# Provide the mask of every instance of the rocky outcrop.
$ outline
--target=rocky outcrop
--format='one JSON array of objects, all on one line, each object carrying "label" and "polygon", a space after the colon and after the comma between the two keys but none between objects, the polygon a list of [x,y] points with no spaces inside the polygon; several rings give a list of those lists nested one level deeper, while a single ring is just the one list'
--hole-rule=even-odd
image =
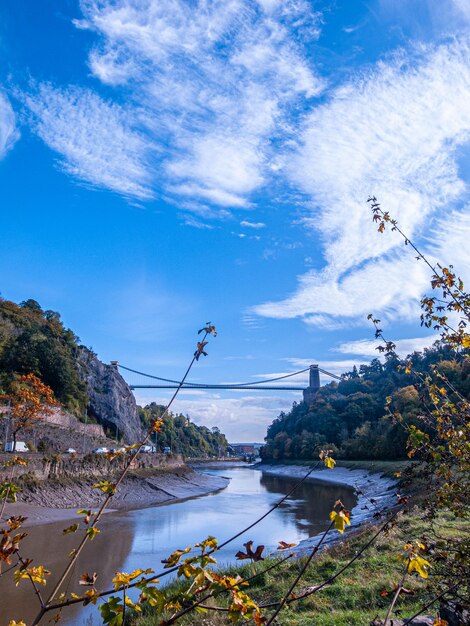
[{"label": "rocky outcrop", "polygon": [[78,363],[81,376],[86,381],[89,400],[87,410],[89,415],[95,418],[97,422],[105,427],[113,437],[117,437],[127,443],[133,443],[141,439],[143,431],[138,413],[135,399],[130,388],[120,374],[116,366],[103,364],[90,349],[82,347],[79,354]]}]

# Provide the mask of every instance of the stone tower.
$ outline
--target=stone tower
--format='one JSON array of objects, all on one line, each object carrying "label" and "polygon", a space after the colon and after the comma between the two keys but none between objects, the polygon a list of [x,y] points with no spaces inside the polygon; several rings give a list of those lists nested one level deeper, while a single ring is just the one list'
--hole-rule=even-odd
[{"label": "stone tower", "polygon": [[303,390],[303,400],[308,404],[312,403],[320,387],[320,383],[318,365],[316,364],[310,366],[309,379],[309,386]]}]

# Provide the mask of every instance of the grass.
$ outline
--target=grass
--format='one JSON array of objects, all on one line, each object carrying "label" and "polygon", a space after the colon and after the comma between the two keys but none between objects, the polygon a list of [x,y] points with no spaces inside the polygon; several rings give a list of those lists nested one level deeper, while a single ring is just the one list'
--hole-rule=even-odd
[{"label": "grass", "polygon": [[[367,459],[349,460],[336,459],[337,466],[352,469],[362,469],[383,474],[393,478],[395,473],[401,473],[412,464],[412,461],[406,459],[394,460],[371,460]],[[262,465],[279,465],[308,466],[316,462],[318,459],[308,460],[289,460],[283,459],[279,461],[262,461]]]},{"label": "grass", "polygon": [[[284,626],[365,626],[377,617],[384,618],[392,596],[382,597],[381,591],[392,592],[394,586],[400,579],[404,566],[401,556],[404,542],[431,535],[429,522],[418,508],[406,515],[399,514],[396,524],[386,536],[380,535],[374,544],[337,579],[318,593],[293,603],[281,613],[278,622]],[[297,594],[307,586],[317,585],[332,575],[351,559],[376,531],[370,527],[351,535],[349,539],[324,550],[311,563],[297,590]],[[255,579],[246,590],[258,604],[279,601],[299,571],[304,561],[296,557],[281,566]],[[408,576],[405,586],[416,594],[400,596],[397,607],[403,616],[412,616],[430,596],[426,591],[428,584],[424,579]],[[225,613],[212,611],[197,613],[193,611],[177,622],[189,626],[224,626],[230,623]],[[469,522],[457,521],[451,515],[441,514],[437,519],[440,538],[455,537],[470,530]],[[163,617],[155,615],[150,607],[145,607],[142,616],[131,619],[132,626],[157,626]],[[252,574],[249,566],[225,568],[224,573],[232,574],[239,573],[247,578]],[[184,583],[176,581],[167,587],[168,593],[172,594],[184,589]],[[214,605],[227,607],[226,593],[210,601]],[[256,564],[258,571],[273,563],[272,558]],[[438,574],[438,564],[431,571]],[[268,618],[273,609],[266,611]],[[429,581],[434,579],[431,573]]]},{"label": "grass", "polygon": [[345,467],[349,469],[364,469],[373,472],[379,473],[390,477],[394,477],[396,473],[401,473],[403,472],[412,465],[412,461],[405,459],[401,460],[337,460],[337,467]]}]

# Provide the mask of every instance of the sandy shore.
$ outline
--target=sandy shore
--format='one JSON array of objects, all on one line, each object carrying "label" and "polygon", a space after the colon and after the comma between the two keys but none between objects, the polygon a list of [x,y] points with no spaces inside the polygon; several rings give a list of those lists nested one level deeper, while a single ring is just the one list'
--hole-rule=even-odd
[{"label": "sandy shore", "polygon": [[[323,469],[313,471],[307,480],[324,482],[351,486],[356,490],[357,503],[351,512],[351,529],[355,529],[367,522],[373,521],[375,513],[386,510],[396,504],[396,489],[397,481],[381,474],[359,469],[350,469],[336,466],[333,470]],[[308,466],[296,465],[280,465],[260,464],[255,467],[264,473],[281,476],[287,476],[301,479],[308,471]],[[299,545],[299,550],[308,550],[317,543],[319,537],[313,537],[303,541]],[[336,541],[342,537],[336,533],[325,543]]]},{"label": "sandy shore", "polygon": [[[222,477],[199,473],[191,470],[175,473],[166,472],[144,477],[130,476],[124,480],[112,501],[112,507],[106,512],[109,514],[116,510],[144,508],[172,501],[176,501],[217,491],[227,486],[229,479]],[[51,483],[21,494],[22,501],[6,505],[5,516],[22,515],[28,518],[24,526],[39,525],[76,518],[77,509],[82,508],[96,509],[102,501],[102,493],[92,488],[92,482],[78,481],[74,484],[64,485]],[[43,506],[46,501],[49,506]]]}]

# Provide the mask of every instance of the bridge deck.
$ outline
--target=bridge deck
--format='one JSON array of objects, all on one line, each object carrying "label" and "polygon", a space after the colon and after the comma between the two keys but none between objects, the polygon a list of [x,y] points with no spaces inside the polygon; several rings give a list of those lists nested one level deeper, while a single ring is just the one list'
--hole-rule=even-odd
[{"label": "bridge deck", "polygon": [[[212,389],[245,390],[258,390],[262,389],[267,390],[303,391],[304,387],[284,386],[264,386],[258,385],[254,386],[218,385],[184,385],[180,388],[186,390],[190,389],[194,390],[207,389]],[[179,385],[131,385],[128,386],[132,389],[177,389]]]}]

